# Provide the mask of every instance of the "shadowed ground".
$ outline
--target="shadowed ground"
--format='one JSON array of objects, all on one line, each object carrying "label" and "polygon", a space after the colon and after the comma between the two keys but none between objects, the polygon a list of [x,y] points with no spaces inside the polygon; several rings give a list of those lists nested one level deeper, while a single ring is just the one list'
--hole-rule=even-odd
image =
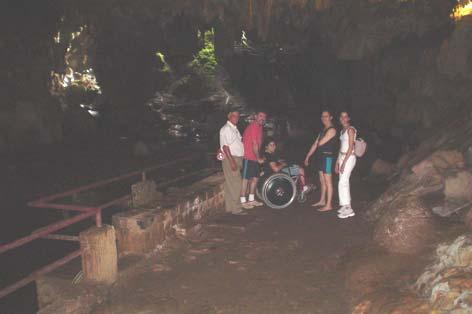
[{"label": "shadowed ground", "polygon": [[340,220],[335,216],[335,212],[321,213],[314,210],[308,202],[279,211],[264,207],[252,210],[248,216],[226,215],[214,218],[206,224],[192,229],[186,238],[172,240],[164,247],[159,255],[146,262],[135,278],[113,291],[110,302],[96,312],[103,313],[348,313],[349,309],[344,284],[343,256],[351,249],[365,244],[369,237],[369,228],[359,215],[352,219]]}]

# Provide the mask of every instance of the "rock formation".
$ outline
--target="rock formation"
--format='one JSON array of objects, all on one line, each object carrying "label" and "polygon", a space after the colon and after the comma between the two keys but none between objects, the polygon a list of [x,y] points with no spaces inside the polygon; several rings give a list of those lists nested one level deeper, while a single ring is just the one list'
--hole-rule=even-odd
[{"label": "rock formation", "polygon": [[[19,101],[39,102],[53,108],[58,106],[51,93],[55,73],[60,77],[71,69],[82,77],[86,68],[92,69],[102,94],[100,106],[114,112],[114,120],[139,124],[145,103],[156,91],[166,90],[169,82],[186,76],[187,66],[202,47],[201,34],[213,28],[216,59],[229,74],[230,82],[246,99],[250,105],[267,106],[274,110],[301,109],[305,112],[315,112],[325,105],[336,109],[347,106],[362,114],[356,120],[367,128],[378,128],[419,126],[409,139],[415,145],[423,130],[435,128],[444,118],[457,116],[466,109],[471,95],[470,83],[471,21],[459,10],[466,2],[456,4],[449,0],[390,1],[338,0],[268,0],[222,1],[212,0],[190,1],[147,0],[135,1],[85,1],[69,4],[51,0],[35,5],[23,0],[5,4],[2,10],[2,52],[7,54],[0,61],[2,68],[2,114],[11,117]],[[2,136],[1,143],[24,142],[19,138]],[[61,116],[50,123],[62,124]],[[166,66],[157,56],[165,56]],[[175,77],[169,76],[168,68],[173,70]],[[2,122],[1,129],[11,128]]]}]

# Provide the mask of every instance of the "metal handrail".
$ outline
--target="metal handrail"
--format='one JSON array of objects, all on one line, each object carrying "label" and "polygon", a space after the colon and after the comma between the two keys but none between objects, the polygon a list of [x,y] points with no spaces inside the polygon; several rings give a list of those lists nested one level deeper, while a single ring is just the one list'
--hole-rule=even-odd
[{"label": "metal handrail", "polygon": [[[152,166],[141,170],[135,171],[108,179],[102,180],[70,190],[52,195],[42,197],[36,200],[29,202],[27,206],[38,208],[54,209],[79,212],[76,216],[50,224],[26,236],[20,238],[8,243],[0,245],[0,255],[4,253],[25,245],[37,239],[43,239],[67,241],[79,241],[77,236],[53,234],[55,232],[94,216],[96,225],[101,226],[102,222],[102,218],[101,214],[102,210],[111,206],[125,202],[132,197],[128,194],[97,206],[86,206],[74,204],[66,204],[54,203],[56,200],[82,192],[94,189],[137,176],[141,176],[144,180],[147,173],[165,167],[177,164],[181,162],[194,160],[196,158],[190,157],[186,157]],[[33,272],[29,275],[14,283],[0,290],[0,299],[21,288],[40,277],[60,267],[81,255],[81,250],[79,249]],[[164,182],[158,185],[158,187],[164,186],[195,175],[203,171],[214,170],[214,168],[208,168],[193,172]]]}]

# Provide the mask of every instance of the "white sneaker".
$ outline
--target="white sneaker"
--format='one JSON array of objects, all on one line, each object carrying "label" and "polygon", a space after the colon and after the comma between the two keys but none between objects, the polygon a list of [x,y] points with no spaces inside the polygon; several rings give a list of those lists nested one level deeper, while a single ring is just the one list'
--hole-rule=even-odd
[{"label": "white sneaker", "polygon": [[348,205],[344,205],[340,207],[337,212],[340,214],[340,213],[348,211],[352,211],[352,208]]},{"label": "white sneaker", "polygon": [[355,216],[355,212],[350,208],[346,209],[348,210],[343,211],[338,214],[338,218],[343,219]]}]

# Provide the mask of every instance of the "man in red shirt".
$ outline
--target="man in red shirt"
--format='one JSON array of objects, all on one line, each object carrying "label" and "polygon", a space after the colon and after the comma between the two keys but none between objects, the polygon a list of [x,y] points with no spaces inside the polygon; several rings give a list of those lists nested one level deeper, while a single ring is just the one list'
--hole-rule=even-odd
[{"label": "man in red shirt", "polygon": [[[254,120],[245,130],[243,134],[244,154],[242,173],[241,204],[244,209],[249,209],[255,206],[262,206],[262,203],[255,200],[255,191],[260,173],[260,166],[264,161],[260,154],[260,149],[262,144],[263,126],[267,116],[265,112],[258,112]],[[249,195],[248,200],[246,197],[248,185],[249,183]]]}]

